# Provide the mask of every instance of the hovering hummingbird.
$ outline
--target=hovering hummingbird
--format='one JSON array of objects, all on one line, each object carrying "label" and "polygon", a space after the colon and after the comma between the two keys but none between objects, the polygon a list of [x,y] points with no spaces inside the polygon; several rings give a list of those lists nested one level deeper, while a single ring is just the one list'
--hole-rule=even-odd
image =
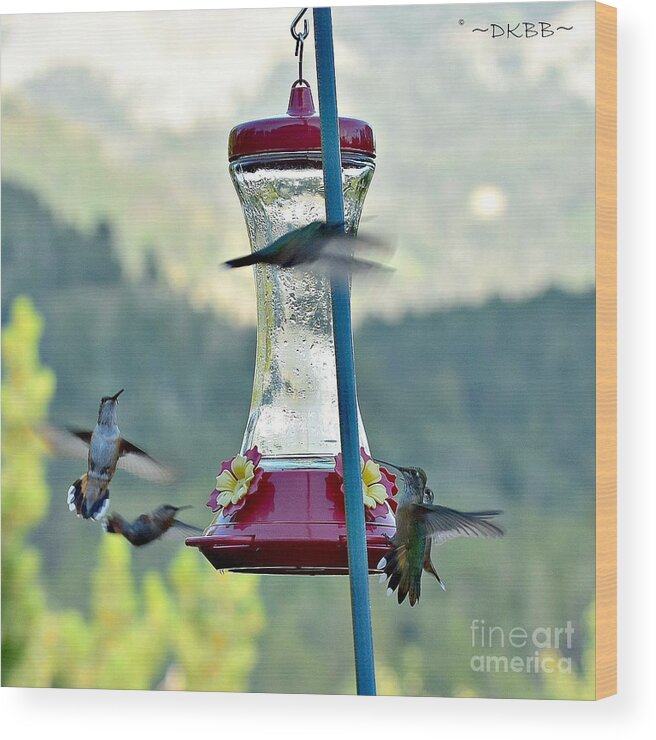
[{"label": "hovering hummingbird", "polygon": [[158,482],[170,482],[172,478],[171,472],[134,444],[121,437],[117,422],[118,397],[125,391],[122,389],[114,395],[103,397],[100,402],[97,425],[93,431],[65,430],[46,427],[43,435],[56,453],[77,456],[86,456],[88,461],[87,473],[75,481],[68,490],[67,502],[70,510],[87,519],[101,519],[109,507],[109,486],[117,466],[141,477]]},{"label": "hovering hummingbird", "polygon": [[261,263],[275,265],[286,268],[317,263],[325,268],[352,270],[374,268],[391,269],[377,262],[356,257],[353,253],[355,245],[382,248],[382,244],[374,239],[344,233],[343,225],[333,225],[320,221],[316,221],[283,235],[267,246],[250,254],[227,261],[223,264],[231,269]]},{"label": "hovering hummingbird", "polygon": [[381,581],[389,580],[387,592],[391,593],[398,589],[398,604],[402,603],[408,594],[411,607],[419,600],[422,572],[426,571],[434,576],[442,588],[446,589],[431,560],[431,547],[433,542],[438,545],[456,537],[467,536],[501,537],[504,533],[502,529],[489,520],[503,512],[497,511],[463,512],[433,504],[433,492],[427,485],[427,474],[419,467],[403,467],[382,463],[398,469],[404,477],[404,488],[398,499],[396,514],[396,532],[391,541],[392,549],[389,555],[381,559],[377,567],[382,570]]},{"label": "hovering hummingbird", "polygon": [[110,514],[102,521],[102,525],[106,532],[120,534],[136,547],[142,546],[160,538],[167,532],[173,528],[183,536],[202,533],[202,529],[183,523],[175,518],[178,511],[192,507],[189,506],[178,507],[164,504],[149,514],[141,514],[133,522],[129,522],[118,513]]}]

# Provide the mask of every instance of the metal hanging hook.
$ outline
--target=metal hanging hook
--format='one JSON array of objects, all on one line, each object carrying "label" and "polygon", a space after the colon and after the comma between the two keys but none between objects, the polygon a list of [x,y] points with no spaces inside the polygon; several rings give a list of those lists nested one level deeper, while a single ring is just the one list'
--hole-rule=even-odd
[{"label": "metal hanging hook", "polygon": [[301,9],[292,22],[290,26],[290,30],[292,37],[296,40],[295,55],[298,59],[298,79],[294,84],[304,84],[308,85],[307,81],[303,79],[303,60],[304,42],[309,34],[309,28],[307,19],[303,19],[303,30],[299,31],[296,27],[300,22],[308,8]]}]

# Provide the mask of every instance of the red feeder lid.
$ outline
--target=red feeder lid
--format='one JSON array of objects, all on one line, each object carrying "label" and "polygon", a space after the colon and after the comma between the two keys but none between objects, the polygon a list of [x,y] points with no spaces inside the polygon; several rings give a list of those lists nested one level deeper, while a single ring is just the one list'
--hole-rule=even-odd
[{"label": "red feeder lid", "polygon": [[[228,148],[230,161],[246,156],[282,152],[308,152],[321,150],[320,117],[316,113],[309,84],[304,80],[298,80],[292,86],[287,113],[286,115],[256,120],[237,125],[230,131]],[[375,157],[375,143],[373,131],[368,123],[359,119],[340,117],[341,151],[366,155],[371,157]]]}]

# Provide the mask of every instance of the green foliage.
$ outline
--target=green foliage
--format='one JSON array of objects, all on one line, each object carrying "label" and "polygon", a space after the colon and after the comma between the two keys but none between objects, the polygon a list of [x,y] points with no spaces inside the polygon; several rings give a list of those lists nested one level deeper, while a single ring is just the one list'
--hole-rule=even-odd
[{"label": "green foliage", "polygon": [[[39,286],[47,292],[58,291],[73,294],[82,286],[115,285],[121,278],[121,267],[113,247],[113,236],[110,226],[103,220],[86,234],[58,222],[49,211],[42,206],[35,194],[5,182],[2,188],[2,208],[12,216],[2,225],[3,249],[2,259],[3,269],[7,271],[3,278],[4,285],[12,285],[8,295],[3,291],[3,311],[8,307],[11,296],[27,292],[33,294],[35,286]],[[81,255],[87,255],[88,259],[81,259]],[[39,259],[34,259],[36,251]]]},{"label": "green foliage", "polygon": [[25,534],[47,514],[48,493],[41,445],[33,429],[44,417],[56,383],[52,372],[40,366],[38,356],[38,343],[42,330],[42,322],[28,299],[20,298],[15,301],[11,324],[3,331],[2,343],[4,367],[2,390],[3,431],[2,440],[2,667],[4,677],[22,660],[29,638],[43,621],[45,610],[45,595],[39,583],[40,555],[25,546]]},{"label": "green foliage", "polygon": [[139,590],[132,577],[130,544],[118,537],[106,537],[103,541],[91,596],[92,615],[86,619],[77,611],[51,612],[44,610],[24,640],[22,659],[5,676],[4,685],[82,688],[141,689],[151,688],[224,691],[245,691],[255,660],[255,636],[262,630],[263,620],[258,598],[256,579],[226,576],[217,584],[218,575],[193,552],[180,552],[167,579],[153,572],[147,573]]},{"label": "green foliage", "polygon": [[41,321],[28,299],[17,299],[10,324],[3,334],[4,379],[2,389],[3,415],[2,664],[4,685],[144,689],[157,687],[234,691],[244,690],[255,661],[255,640],[264,625],[255,577],[224,576],[221,580],[196,552],[180,550],[166,577],[149,571],[139,585],[132,573],[132,547],[121,537],[103,536],[89,594],[90,616],[74,610],[50,611],[41,579],[41,555],[26,543],[27,533],[47,514],[50,498],[45,474],[44,451],[35,431],[44,420],[55,383],[52,371],[40,366],[38,355]]},{"label": "green foliage", "polygon": [[[104,118],[113,131],[102,136],[89,118],[97,110],[98,97],[86,103],[86,122],[79,121],[79,109],[69,118],[70,110],[63,116],[48,105],[32,105],[22,96],[9,93],[3,97],[2,129],[3,173],[42,196],[79,229],[88,230],[101,220],[119,224],[122,262],[127,271],[140,272],[146,255],[155,242],[158,246],[163,269],[175,269],[176,277],[170,282],[190,293],[203,277],[206,258],[217,250],[216,234],[225,236],[218,247],[228,259],[232,243],[248,246],[230,180],[222,173],[218,199],[214,164],[201,183],[190,183],[188,158],[192,153],[196,162],[207,163],[208,155],[202,144],[162,133],[164,141],[151,152],[155,162],[149,162],[153,141],[130,122],[124,121],[118,126]],[[116,145],[123,147],[122,133],[128,132],[138,158],[128,163],[116,157]],[[73,90],[81,91],[80,80],[74,77],[67,85],[67,98]],[[46,80],[44,85],[32,86],[31,96],[40,96],[50,87]],[[217,204],[223,201],[233,203],[229,221]],[[228,298],[220,295],[215,297],[224,307],[229,308]],[[119,110],[115,100],[105,107],[105,111],[113,104],[115,113]],[[248,284],[248,276],[243,276],[242,285]],[[212,183],[211,192],[207,186],[207,179]],[[231,229],[232,235],[226,234],[226,226]]]},{"label": "green foliage", "polygon": [[[227,691],[243,691],[247,689],[246,679],[256,660],[256,644],[249,636],[260,632],[264,624],[263,615],[256,597],[257,579],[231,574],[217,575],[210,566],[202,561],[198,553],[189,551],[180,554],[173,564],[170,574],[174,607],[171,613],[175,649],[181,672],[185,678],[183,688],[198,690],[210,688]],[[239,675],[239,682],[233,679]]]}]

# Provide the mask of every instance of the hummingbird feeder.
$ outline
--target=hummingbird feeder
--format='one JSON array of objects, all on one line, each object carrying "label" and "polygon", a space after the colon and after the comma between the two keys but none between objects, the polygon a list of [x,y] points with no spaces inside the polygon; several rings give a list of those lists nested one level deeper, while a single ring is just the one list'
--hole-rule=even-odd
[{"label": "hummingbird feeder", "polygon": [[[240,452],[223,463],[208,504],[216,515],[202,536],[187,538],[187,544],[198,548],[216,569],[250,573],[328,575],[349,573],[334,333],[330,276],[301,267],[287,269],[258,263],[255,267],[257,302],[257,345],[252,401]],[[316,113],[309,83],[302,77],[302,45],[308,29],[296,35],[300,75],[292,86],[286,115],[245,122],[231,129],[228,148],[229,170],[243,210],[252,251],[259,250],[291,231],[326,218],[320,116]],[[397,489],[394,475],[371,459],[365,430],[357,410],[368,569],[371,574],[389,548],[389,538],[395,533],[395,521],[389,502]],[[372,128],[363,120],[340,117],[339,133],[345,230],[356,233],[367,191],[375,170],[375,146]]]}]

